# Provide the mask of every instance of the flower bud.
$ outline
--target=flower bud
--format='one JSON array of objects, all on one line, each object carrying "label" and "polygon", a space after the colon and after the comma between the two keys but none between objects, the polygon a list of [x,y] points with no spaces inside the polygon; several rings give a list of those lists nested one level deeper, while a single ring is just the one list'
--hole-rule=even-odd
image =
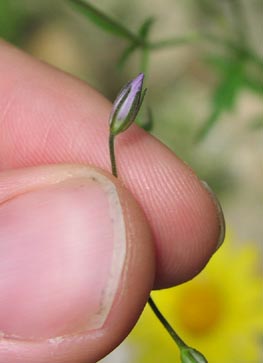
[{"label": "flower bud", "polygon": [[181,362],[184,363],[208,363],[208,362],[204,356],[201,353],[194,349],[189,347],[183,347],[185,348],[181,348]]},{"label": "flower bud", "polygon": [[142,91],[143,82],[144,78],[144,74],[140,73],[137,77],[125,85],[120,92],[117,97],[113,105],[109,123],[110,125],[110,133],[115,136],[120,133],[126,130],[134,121],[141,106],[146,90]]}]

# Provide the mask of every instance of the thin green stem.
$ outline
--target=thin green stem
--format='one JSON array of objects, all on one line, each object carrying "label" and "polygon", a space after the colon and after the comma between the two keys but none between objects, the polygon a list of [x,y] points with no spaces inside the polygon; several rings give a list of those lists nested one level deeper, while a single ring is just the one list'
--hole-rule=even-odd
[{"label": "thin green stem", "polygon": [[82,14],[85,15],[92,21],[98,25],[103,29],[109,32],[113,33],[117,36],[128,39],[128,40],[141,46],[145,46],[145,42],[142,37],[138,36],[132,32],[127,28],[116,20],[112,18],[92,5],[86,0],[67,0],[73,5],[75,5]]},{"label": "thin green stem", "polygon": [[213,44],[216,44],[240,54],[241,52],[245,56],[251,61],[258,65],[262,70],[263,68],[263,60],[260,56],[250,49],[241,45],[238,44],[230,39],[224,38],[219,37],[213,34],[209,34],[205,33],[204,36],[204,40]]},{"label": "thin green stem", "polygon": [[142,50],[141,58],[140,71],[140,72],[144,73],[145,77],[146,78],[148,74],[149,62],[149,49],[144,47]]},{"label": "thin green stem", "polygon": [[148,45],[150,50],[159,50],[163,48],[171,47],[175,46],[186,45],[198,42],[203,40],[205,38],[200,34],[189,34],[191,35],[181,36],[180,38],[180,36],[172,38],[164,39],[159,41],[153,42]]},{"label": "thin green stem", "polygon": [[109,138],[109,151],[111,164],[112,174],[116,177],[118,177],[117,170],[116,160],[115,155],[115,146],[114,148],[115,135],[114,135],[110,133]]},{"label": "thin green stem", "polygon": [[207,42],[212,44],[216,44],[222,47],[227,48],[237,53],[242,53],[249,59],[256,64],[263,70],[263,59],[257,54],[253,51],[247,47],[241,45],[234,41],[226,38],[222,38],[216,35],[209,33],[199,33],[201,34],[195,33],[197,34],[192,34],[180,37],[170,38],[155,42],[150,43],[147,45],[150,50],[159,50],[164,49],[168,47],[180,46],[202,42]]},{"label": "thin green stem", "polygon": [[247,27],[246,20],[244,12],[243,5],[240,0],[229,0],[229,4],[232,10],[233,20],[234,18],[235,24],[236,32],[238,35],[239,41],[245,45],[247,44],[247,38],[246,33]]},{"label": "thin green stem", "polygon": [[221,109],[217,107],[215,110],[213,110],[211,114],[204,124],[198,132],[195,141],[196,143],[200,143],[203,139],[204,140],[207,135],[220,116],[220,115],[222,111]]},{"label": "thin green stem", "polygon": [[172,338],[175,342],[180,348],[187,347],[187,346],[183,340],[182,340],[169,323],[160,311],[153,300],[151,296],[150,296],[148,300],[148,302],[151,308],[159,320]]}]

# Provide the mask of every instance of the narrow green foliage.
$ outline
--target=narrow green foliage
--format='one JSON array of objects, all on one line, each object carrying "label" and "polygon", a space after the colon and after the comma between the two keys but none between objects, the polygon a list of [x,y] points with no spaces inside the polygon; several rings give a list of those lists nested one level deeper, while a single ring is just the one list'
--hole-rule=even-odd
[{"label": "narrow green foliage", "polygon": [[221,72],[221,73],[225,73],[228,72],[229,69],[233,63],[233,56],[232,58],[224,56],[225,57],[218,55],[213,55],[213,54],[206,57],[205,58],[205,62],[206,62],[217,70]]},{"label": "narrow green foliage", "polygon": [[155,42],[150,43],[149,46],[151,50],[158,50],[168,48],[170,47],[181,46],[197,43],[204,40],[203,36],[197,33],[193,33],[188,35],[175,37],[162,40]]},{"label": "narrow green foliage", "polygon": [[143,48],[142,50],[140,66],[140,71],[146,75],[147,75],[149,66],[150,54],[150,53],[148,48]]},{"label": "narrow green foliage", "polygon": [[196,136],[195,141],[198,143],[202,141],[208,134],[214,125],[219,119],[219,118],[221,115],[222,110],[218,109],[214,109],[211,113],[198,132]]},{"label": "narrow green foliage", "polygon": [[139,34],[143,39],[147,39],[150,31],[156,20],[155,17],[148,17],[143,23],[140,28],[139,30]]},{"label": "narrow green foliage", "polygon": [[238,96],[240,91],[243,86],[244,80],[244,66],[243,62],[238,59],[228,63],[221,60],[220,65],[225,74],[223,79],[219,84],[214,93],[213,100],[213,108],[210,115],[204,124],[201,128],[197,135],[196,140],[198,142],[202,141],[207,135],[213,126],[219,119],[222,114],[226,111],[232,110],[235,105]]},{"label": "narrow green foliage", "polygon": [[148,44],[148,40],[150,31],[151,30],[153,25],[154,25],[155,19],[154,17],[149,17],[144,21],[139,30],[139,34],[141,38],[142,37],[147,45],[142,48],[141,60],[140,67],[140,71],[146,75],[149,67],[150,51]]},{"label": "narrow green foliage", "polygon": [[255,78],[249,76],[245,76],[244,79],[244,87],[248,88],[248,89],[257,94],[259,94],[263,95],[263,79],[259,80]]},{"label": "narrow green foliage", "polygon": [[132,44],[128,45],[124,50],[120,57],[117,65],[119,68],[123,68],[126,63],[130,57],[139,47],[138,43],[132,42]]},{"label": "narrow green foliage", "polygon": [[220,37],[214,34],[210,33],[202,33],[204,34],[200,34],[200,39],[203,41],[216,45],[220,47],[230,54],[234,55],[235,56],[241,57],[247,61],[248,62],[254,63],[254,65],[258,66],[262,71],[263,69],[263,59],[253,50],[248,47],[244,46],[243,42],[241,43],[237,43],[237,42],[227,38]]},{"label": "narrow green foliage", "polygon": [[234,107],[237,96],[239,91],[242,86],[243,82],[243,64],[238,61],[233,62],[227,70],[225,77],[221,82],[215,92],[214,97],[214,105],[215,109],[230,110]]},{"label": "narrow green foliage", "polygon": [[136,43],[141,44],[142,40],[134,34],[128,29],[117,21],[111,18],[93,6],[86,0],[67,0],[81,13],[98,26],[102,29],[119,37],[125,38]]},{"label": "narrow green foliage", "polygon": [[125,49],[120,57],[119,61],[118,62],[118,67],[122,69],[130,57],[136,50],[140,48],[142,51],[140,70],[140,72],[145,73],[147,73],[148,66],[150,53],[149,50],[148,39],[148,35],[152,26],[153,25],[155,20],[153,17],[149,17],[144,21],[139,30],[138,34],[139,38],[140,38],[144,41],[143,46],[137,42],[131,42]]},{"label": "narrow green foliage", "polygon": [[0,36],[8,41],[13,42],[11,43],[19,44],[20,40],[21,34],[26,27],[29,21],[29,16],[24,9],[23,5],[18,3],[15,7],[11,1],[4,0],[6,1],[0,1]]},{"label": "narrow green foliage", "polygon": [[262,131],[263,129],[263,114],[259,116],[254,119],[249,126],[250,130],[257,131]]},{"label": "narrow green foliage", "polygon": [[143,117],[137,118],[136,123],[138,125],[146,131],[148,132],[152,130],[153,129],[154,121],[153,113],[151,108],[150,107],[146,107],[146,109],[144,113],[143,112]]},{"label": "narrow green foliage", "polygon": [[242,2],[239,0],[229,0],[228,3],[234,15],[233,19],[235,23],[235,34],[237,34],[239,38],[239,40],[242,44],[246,44],[247,42],[247,34],[246,30],[247,30],[246,18],[244,14],[244,8]]}]

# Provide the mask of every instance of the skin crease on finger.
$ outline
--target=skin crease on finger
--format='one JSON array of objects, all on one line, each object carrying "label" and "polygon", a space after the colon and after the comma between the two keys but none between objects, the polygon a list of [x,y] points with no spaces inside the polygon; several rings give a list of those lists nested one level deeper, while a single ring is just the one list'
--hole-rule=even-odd
[{"label": "skin crease on finger", "polygon": [[[60,336],[47,339],[22,339],[6,338],[0,334],[0,363],[73,363],[95,363],[120,343],[134,325],[146,302],[153,284],[155,263],[155,256],[151,233],[144,215],[134,199],[121,183],[106,172],[96,169],[95,172],[110,179],[116,187],[121,204],[126,226],[126,239],[127,249],[124,267],[118,290],[109,314],[103,326],[96,330],[84,331],[66,336]],[[85,166],[73,165],[54,165],[6,171],[0,174],[0,215],[2,206],[8,201],[12,200],[18,196],[23,196],[30,192],[39,190],[47,186],[58,186],[66,182],[71,183],[75,180],[80,180],[82,185],[90,175],[94,175],[94,170]]]},{"label": "skin crease on finger", "polygon": [[[110,103],[84,83],[45,64],[2,42],[0,46],[0,73],[1,77],[0,90],[0,170],[5,170],[43,164],[66,163],[79,163],[95,165],[109,171],[110,167],[108,151],[108,119],[111,107]],[[219,218],[212,198],[189,167],[187,166],[162,144],[134,124],[125,134],[118,136],[116,144],[116,154],[120,178],[131,192],[142,208],[151,227],[156,245],[157,255],[156,288],[171,286],[190,279],[202,269],[216,249],[219,233]]]}]

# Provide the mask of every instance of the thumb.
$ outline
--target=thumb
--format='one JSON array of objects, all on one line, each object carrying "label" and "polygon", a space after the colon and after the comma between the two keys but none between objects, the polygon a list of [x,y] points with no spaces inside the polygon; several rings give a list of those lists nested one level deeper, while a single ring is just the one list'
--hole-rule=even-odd
[{"label": "thumb", "polygon": [[10,362],[15,363],[63,363],[96,362],[119,344],[135,323],[148,297],[154,279],[154,256],[149,229],[141,210],[128,192],[115,178],[97,169],[81,166],[60,165],[30,168],[10,171],[0,174],[0,363]]}]

